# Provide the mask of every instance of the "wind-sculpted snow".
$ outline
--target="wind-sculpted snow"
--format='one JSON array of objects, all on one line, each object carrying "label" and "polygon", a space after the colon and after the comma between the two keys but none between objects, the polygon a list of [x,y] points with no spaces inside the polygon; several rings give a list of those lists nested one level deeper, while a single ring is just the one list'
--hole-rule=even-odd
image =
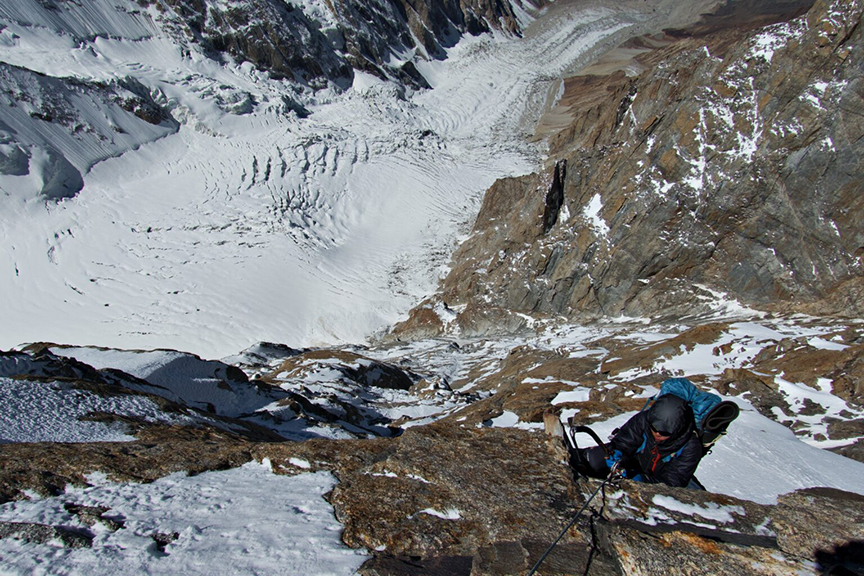
[{"label": "wind-sculpted snow", "polygon": [[[526,172],[534,167],[540,150],[523,142],[518,128],[524,111],[542,105],[546,84],[569,64],[587,56],[596,44],[645,18],[640,11],[580,10],[550,12],[552,20],[528,29],[523,40],[499,34],[465,38],[448,50],[446,60],[416,64],[433,88],[419,93],[358,70],[349,91],[309,90],[272,77],[249,64],[214,61],[197,43],[179,44],[172,32],[142,24],[145,15],[161,22],[158,11],[122,4],[125,8],[106,22],[96,23],[72,4],[62,6],[64,17],[79,13],[78,27],[92,26],[95,36],[73,40],[57,21],[37,21],[30,11],[13,19],[7,11],[0,59],[49,76],[70,75],[102,82],[129,75],[149,91],[153,102],[180,124],[179,132],[166,138],[154,124],[111,136],[115,142],[136,138],[113,151],[83,147],[67,154],[85,181],[78,198],[45,208],[28,204],[0,223],[6,247],[0,258],[0,294],[17,302],[4,319],[0,347],[41,340],[142,348],[173,347],[213,357],[232,353],[262,339],[300,345],[361,340],[395,320],[434,287],[454,245],[477,209],[480,194],[498,177]],[[19,191],[20,176],[7,176],[2,188]],[[21,159],[7,153],[13,169]]]},{"label": "wind-sculpted snow", "polygon": [[145,381],[154,386],[151,391],[173,401],[221,415],[235,417],[250,413],[274,401],[277,397],[250,385],[247,378],[240,370],[215,361],[205,361],[191,355],[178,352],[162,351],[145,352],[100,350],[81,348],[55,348],[51,352],[62,357],[72,357],[97,369],[113,368]]},{"label": "wind-sculpted snow", "polygon": [[85,186],[82,175],[95,163],[175,132],[179,125],[153,101],[145,88],[134,79],[124,78],[105,83],[82,82],[71,78],[53,78],[34,73],[26,69],[0,63],[0,85],[4,94],[0,99],[3,106],[0,116],[0,140],[3,156],[8,159],[0,170],[0,183],[18,200],[29,200],[36,195],[49,201],[72,197]]},{"label": "wind-sculpted snow", "polygon": [[122,423],[109,424],[93,421],[87,421],[86,417],[95,413],[109,413],[134,417],[149,422],[192,424],[192,419],[184,416],[166,414],[149,399],[131,395],[102,396],[85,390],[76,390],[74,386],[63,382],[42,382],[36,387],[29,381],[0,378],[0,408],[6,416],[0,425],[0,443],[17,442],[120,442],[134,440]]},{"label": "wind-sculpted snow", "polygon": [[[157,33],[158,28],[147,13],[141,10],[139,5],[129,1],[101,0],[92,0],[80,3],[49,0],[45,2],[20,1],[4,3],[0,8],[0,19],[17,27],[34,29],[37,34],[40,30],[46,32],[45,36],[54,35],[57,41],[66,41],[70,47],[81,41],[91,40],[95,37],[112,38],[125,38],[131,40],[140,40],[148,38]],[[11,42],[16,42],[15,28],[3,30],[4,38]]]}]

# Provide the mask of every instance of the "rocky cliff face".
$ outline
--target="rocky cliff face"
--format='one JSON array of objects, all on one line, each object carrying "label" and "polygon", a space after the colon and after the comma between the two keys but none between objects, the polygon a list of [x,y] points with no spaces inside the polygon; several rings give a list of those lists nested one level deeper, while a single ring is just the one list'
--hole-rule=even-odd
[{"label": "rocky cliff face", "polygon": [[497,29],[518,33],[519,25],[510,3],[492,0],[459,1],[445,0],[378,0],[374,1],[336,0],[307,5],[270,0],[248,0],[233,2],[209,2],[205,0],[169,0],[165,2],[142,1],[142,5],[152,5],[160,11],[162,22],[172,28],[181,41],[192,40],[216,52],[226,52],[239,61],[247,61],[277,77],[287,78],[319,89],[329,82],[342,87],[350,86],[354,69],[370,72],[382,78],[394,78],[416,86],[428,85],[411,61],[415,53],[427,58],[437,58],[463,34],[476,34]]},{"label": "rocky cliff face", "polygon": [[[769,310],[861,314],[862,265],[861,141],[862,81],[861,2],[818,2],[803,16],[766,27],[749,28],[732,1],[724,14],[688,31],[636,39],[611,54],[607,60],[565,81],[563,95],[552,112],[571,119],[550,128],[550,167],[544,172],[497,182],[486,195],[471,237],[458,249],[439,296],[419,307],[397,332],[438,333],[447,330],[439,315],[429,313],[438,302],[460,312],[449,325],[470,334],[525,326],[525,319],[515,314],[558,315],[582,319],[624,315],[666,317],[705,311],[721,292],[752,307]],[[773,7],[788,18],[801,12],[801,2]],[[755,23],[779,14],[763,14]]]}]

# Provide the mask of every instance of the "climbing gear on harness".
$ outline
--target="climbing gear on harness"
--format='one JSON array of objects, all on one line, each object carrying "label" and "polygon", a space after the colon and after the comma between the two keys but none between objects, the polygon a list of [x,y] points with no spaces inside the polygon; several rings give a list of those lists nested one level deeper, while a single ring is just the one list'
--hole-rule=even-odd
[{"label": "climbing gear on harness", "polygon": [[623,458],[623,453],[619,450],[614,450],[611,454],[607,456],[606,461],[607,466],[611,469],[617,469],[621,462]]}]

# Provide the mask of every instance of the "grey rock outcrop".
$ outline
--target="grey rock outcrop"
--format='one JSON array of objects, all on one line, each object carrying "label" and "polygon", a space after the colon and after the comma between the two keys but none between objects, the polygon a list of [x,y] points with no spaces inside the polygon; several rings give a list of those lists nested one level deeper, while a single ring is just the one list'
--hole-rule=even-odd
[{"label": "grey rock outcrop", "polygon": [[[393,333],[400,337],[445,332],[455,326],[464,334],[502,332],[526,326],[523,314],[588,320],[610,315],[672,317],[706,311],[720,293],[753,307],[775,311],[860,314],[862,284],[861,125],[862,48],[861,3],[818,1],[805,16],[755,30],[739,21],[631,41],[627,46],[641,55],[624,66],[568,79],[559,106],[569,110],[572,120],[549,138],[553,162],[546,172],[496,182],[485,197],[472,234],[454,254],[452,267],[437,296],[419,307]],[[439,301],[460,313],[450,328],[429,314]],[[788,5],[788,18],[800,13],[800,3]],[[643,70],[631,78],[620,68]]]},{"label": "grey rock outcrop", "polygon": [[856,552],[860,563],[864,536],[864,496],[826,488],[812,488],[781,496],[772,518],[778,542],[782,549],[797,557],[810,559],[824,565],[833,562],[842,562],[845,552]]},{"label": "grey rock outcrop", "polygon": [[230,54],[239,61],[248,61],[263,70],[268,70],[273,76],[306,83],[310,82],[350,80],[352,72],[345,59],[335,52],[328,39],[308,17],[289,3],[262,0],[240,3],[218,3],[201,0],[169,0],[165,2],[146,0],[145,5],[154,4],[162,13],[162,25],[173,32],[180,42],[195,41],[216,53],[223,52]]}]

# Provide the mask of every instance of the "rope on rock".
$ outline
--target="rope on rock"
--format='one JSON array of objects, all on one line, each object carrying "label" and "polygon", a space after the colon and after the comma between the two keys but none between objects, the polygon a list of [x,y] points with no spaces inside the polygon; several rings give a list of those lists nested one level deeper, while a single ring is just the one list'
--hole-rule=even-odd
[{"label": "rope on rock", "polygon": [[527,576],[532,576],[536,573],[537,569],[567,532],[575,523],[588,506],[595,496],[608,484],[612,481],[616,473],[614,469],[609,475],[591,495],[574,517],[539,559],[530,571]]}]

